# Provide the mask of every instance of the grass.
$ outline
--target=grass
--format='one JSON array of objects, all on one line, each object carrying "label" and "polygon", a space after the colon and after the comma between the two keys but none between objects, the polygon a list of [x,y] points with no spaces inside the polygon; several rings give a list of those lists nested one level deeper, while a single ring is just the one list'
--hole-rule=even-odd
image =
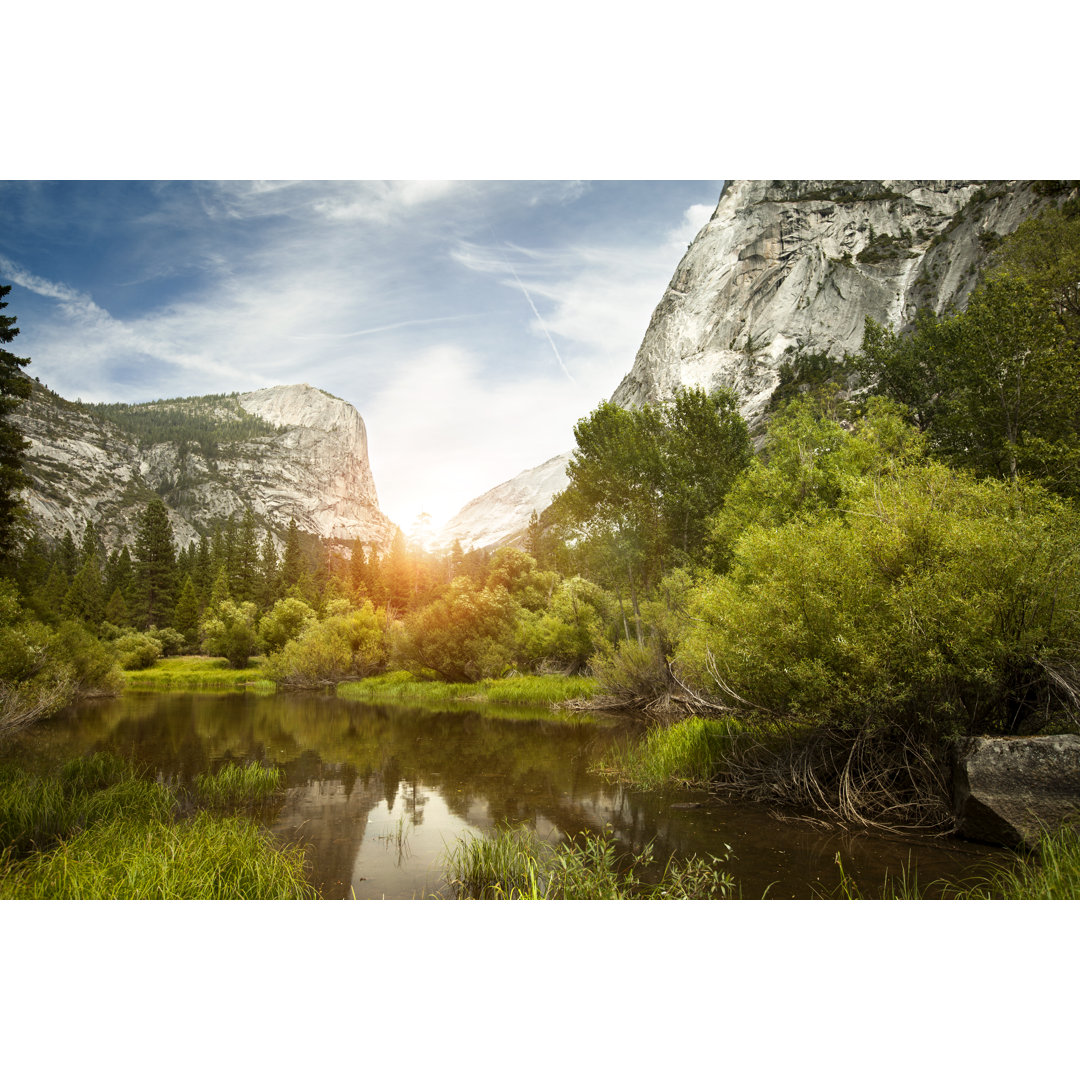
[{"label": "grass", "polygon": [[243,669],[232,669],[226,659],[202,656],[178,656],[158,659],[152,667],[141,670],[124,672],[125,689],[140,691],[172,691],[217,690],[263,693],[272,693],[276,690],[274,682],[261,677],[261,668],[256,660]]},{"label": "grass", "polygon": [[669,786],[706,786],[716,773],[717,765],[731,741],[732,730],[729,721],[690,717],[667,726],[654,728],[640,741],[611,750],[596,769],[610,779],[648,790]]},{"label": "grass", "polygon": [[[66,763],[54,776],[36,776],[9,764],[0,769],[0,898],[49,899],[270,899],[313,898],[316,894],[305,878],[303,851],[295,847],[279,848],[253,821],[220,813],[225,809],[266,800],[280,786],[280,771],[254,764],[242,769],[230,764],[213,776],[197,776],[191,793],[140,777],[130,763],[104,753]],[[192,805],[195,814],[181,817],[180,805]]]},{"label": "grass", "polygon": [[273,766],[267,767],[254,762],[242,768],[230,762],[215,774],[203,774],[195,778],[195,796],[197,803],[207,808],[221,810],[261,804],[270,799],[280,787],[282,776],[281,770]]},{"label": "grass", "polygon": [[1033,854],[1026,857],[1013,867],[997,870],[965,891],[962,898],[973,899],[1044,900],[1064,899],[1080,900],[1080,837],[1073,826],[1067,824],[1055,832],[1044,834]]},{"label": "grass", "polygon": [[448,884],[458,899],[559,899],[574,900],[651,899],[724,899],[733,896],[735,882],[725,870],[727,856],[694,857],[680,861],[673,858],[665,866],[659,883],[646,882],[642,877],[655,862],[651,843],[639,854],[617,852],[609,826],[599,834],[581,833],[557,845],[540,840],[527,826],[500,828],[494,835],[460,837],[445,859]]},{"label": "grass", "polygon": [[338,696],[351,700],[383,704],[405,703],[438,704],[453,702],[469,702],[533,706],[540,705],[557,707],[562,702],[596,693],[597,683],[592,678],[554,675],[529,675],[485,680],[475,683],[448,683],[421,680],[406,672],[398,671],[358,681],[338,684]]}]

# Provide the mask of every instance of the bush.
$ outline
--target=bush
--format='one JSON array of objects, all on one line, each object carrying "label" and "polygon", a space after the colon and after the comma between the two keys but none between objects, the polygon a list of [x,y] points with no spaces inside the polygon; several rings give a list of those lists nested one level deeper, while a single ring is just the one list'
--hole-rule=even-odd
[{"label": "bush", "polygon": [[751,528],[737,544],[731,574],[701,586],[695,594],[690,625],[677,651],[678,668],[695,687],[718,695],[730,705],[751,705],[762,713],[861,729],[871,725],[929,726],[938,735],[1033,732],[1058,711],[1076,718],[1080,680],[1080,522],[1075,511],[1035,486],[976,480],[928,462],[863,484],[861,493],[846,500],[842,514],[818,513],[775,528]]},{"label": "bush", "polygon": [[221,601],[208,613],[201,626],[204,647],[210,655],[225,657],[233,668],[244,668],[252,655],[258,653],[259,641],[255,622],[257,612],[254,604],[250,602],[238,603],[227,599]]},{"label": "bush", "polygon": [[281,649],[267,657],[264,666],[265,675],[277,683],[300,688],[313,688],[332,684],[348,679],[357,679],[375,674],[385,667],[387,652],[385,611],[377,610],[367,601],[361,610],[342,615],[332,615],[321,621],[309,625],[299,637],[286,643]]},{"label": "bush", "polygon": [[286,597],[276,602],[270,612],[260,620],[259,634],[266,652],[278,650],[284,647],[288,642],[296,639],[313,624],[317,621],[316,612],[306,603],[296,597]]},{"label": "bush", "polygon": [[523,610],[504,588],[480,588],[469,578],[462,576],[454,579],[443,596],[418,611],[409,613],[395,648],[395,661],[413,673],[450,682],[469,682],[500,675],[515,664],[515,628]]},{"label": "bush", "polygon": [[130,631],[117,638],[112,644],[119,662],[124,670],[139,670],[150,667],[162,654],[162,644],[158,639],[142,632]]}]

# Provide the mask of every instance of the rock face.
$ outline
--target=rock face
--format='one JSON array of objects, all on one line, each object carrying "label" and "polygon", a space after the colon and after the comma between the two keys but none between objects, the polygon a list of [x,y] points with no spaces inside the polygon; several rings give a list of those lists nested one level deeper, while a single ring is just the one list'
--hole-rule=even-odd
[{"label": "rock face", "polygon": [[[1068,193],[1031,181],[735,181],[726,184],[715,213],[691,244],[655,311],[632,367],[610,399],[626,409],[669,399],[681,386],[732,387],[740,397],[742,414],[752,423],[759,418],[779,380],[779,369],[789,349],[842,355],[860,349],[866,316],[902,329],[920,307],[942,312],[950,303],[962,307],[976,284],[979,270],[999,240],[1044,206],[1062,202]],[[521,501],[521,516],[513,517],[502,500],[489,505],[481,495],[453,520],[468,514],[470,535],[490,537],[503,527],[502,539],[523,530],[532,511],[548,505],[535,499]]]},{"label": "rock face", "polygon": [[958,830],[968,838],[1009,846],[1035,845],[1041,830],[1058,828],[1067,817],[1080,813],[1080,736],[1065,735],[1027,738],[978,738],[969,740],[960,752],[954,773],[954,804]]},{"label": "rock face", "polygon": [[556,494],[567,485],[566,469],[572,453],[565,452],[532,469],[526,470],[471,501],[449,521],[442,531],[440,541],[448,547],[457,539],[464,549],[496,546],[524,531],[534,510],[538,513],[548,506]]},{"label": "rock face", "polygon": [[349,403],[305,384],[275,387],[244,394],[159,402],[128,408],[142,423],[152,423],[154,413],[197,417],[203,425],[218,425],[223,433],[238,422],[261,433],[236,439],[220,436],[211,452],[197,441],[161,438],[114,423],[35,384],[32,395],[15,418],[31,443],[25,467],[32,483],[25,496],[31,513],[43,534],[57,540],[68,529],[77,540],[91,519],[110,548],[132,541],[138,516],[149,499],[160,496],[166,504],[176,540],[183,545],[249,507],[259,519],[281,535],[293,517],[302,531],[340,540],[356,539],[387,544],[394,525],[381,513],[368,459],[366,433],[361,416]]},{"label": "rock face", "polygon": [[623,408],[661,402],[683,386],[735,388],[748,421],[759,417],[779,380],[779,366],[788,349],[841,355],[859,350],[866,316],[898,328],[909,324],[917,309],[964,305],[992,248],[1031,214],[1056,199],[1031,181],[741,181],[729,181],[711,218],[689,248],[655,311],[632,368],[610,398]]}]

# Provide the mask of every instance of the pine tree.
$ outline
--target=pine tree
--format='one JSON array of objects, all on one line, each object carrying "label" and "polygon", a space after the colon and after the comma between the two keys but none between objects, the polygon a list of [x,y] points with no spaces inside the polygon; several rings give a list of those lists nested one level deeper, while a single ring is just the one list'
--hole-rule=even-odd
[{"label": "pine tree", "polygon": [[143,626],[168,627],[174,598],[176,558],[172,530],[164,503],[156,498],[147,507],[140,521],[135,546],[134,573],[139,615]]},{"label": "pine tree", "polygon": [[279,578],[278,558],[273,536],[269,528],[267,528],[260,555],[260,567],[261,591],[260,602],[264,610],[269,610],[278,598]]},{"label": "pine tree", "polygon": [[199,636],[200,608],[197,591],[193,578],[189,575],[184,578],[173,616],[173,626],[180,633],[184,635],[186,648],[190,652],[196,651],[199,644]]},{"label": "pine tree", "polygon": [[119,628],[127,627],[130,623],[130,613],[121,588],[115,587],[105,607],[105,621]]},{"label": "pine tree", "polygon": [[[31,381],[21,372],[30,359],[17,357],[5,349],[0,347],[0,555],[6,554],[14,549],[17,540],[19,509],[21,505],[21,491],[28,483],[22,468],[26,449],[30,445],[9,417],[31,393]],[[14,316],[0,315],[0,344],[7,345],[20,333]],[[11,291],[11,285],[0,286],[0,310],[8,306],[3,299]]]},{"label": "pine tree", "polygon": [[352,589],[355,595],[364,595],[367,590],[367,565],[365,557],[363,541],[354,538],[351,545],[351,554],[349,570],[349,576]]},{"label": "pine tree", "polygon": [[249,507],[245,512],[236,532],[234,551],[234,570],[231,578],[234,596],[241,602],[253,602],[257,600],[261,591],[260,586],[259,544],[258,546],[256,519]]},{"label": "pine tree", "polygon": [[408,555],[405,538],[399,527],[395,532],[389,551],[383,565],[384,579],[388,602],[398,611],[406,610],[412,596],[415,575]]},{"label": "pine tree", "polygon": [[306,568],[299,531],[295,519],[290,519],[286,539],[281,571],[281,579],[282,587],[286,590],[298,584]]},{"label": "pine tree", "polygon": [[192,576],[201,601],[205,602],[208,598],[213,581],[211,547],[209,538],[204,533],[200,538]]},{"label": "pine tree", "polygon": [[222,567],[215,579],[208,602],[205,606],[207,611],[216,611],[222,602],[232,600],[226,568]]},{"label": "pine tree", "polygon": [[72,538],[70,531],[65,530],[57,551],[57,561],[60,569],[69,579],[74,576],[81,564],[77,547]]},{"label": "pine tree", "polygon": [[72,581],[63,601],[62,610],[65,615],[96,627],[104,617],[105,607],[100,570],[96,551],[91,546],[80,569]]}]

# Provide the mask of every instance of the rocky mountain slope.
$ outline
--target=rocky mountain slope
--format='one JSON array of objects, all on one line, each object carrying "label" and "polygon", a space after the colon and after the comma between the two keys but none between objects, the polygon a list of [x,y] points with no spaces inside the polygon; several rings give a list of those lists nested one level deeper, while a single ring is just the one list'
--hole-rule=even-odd
[{"label": "rocky mountain slope", "polygon": [[730,386],[738,391],[748,421],[759,416],[776,386],[782,359],[797,349],[840,356],[860,348],[865,317],[900,328],[910,323],[917,308],[942,309],[964,305],[991,250],[1026,218],[1055,197],[1044,185],[1028,181],[749,181],[729,181],[712,216],[687,251],[655,311],[632,368],[611,396],[615,404],[632,407],[669,398],[680,386]]},{"label": "rocky mountain slope", "polygon": [[57,539],[68,529],[77,540],[91,519],[111,548],[132,540],[138,515],[149,500],[160,496],[166,504],[177,542],[184,544],[249,507],[261,521],[282,535],[292,517],[305,532],[341,540],[356,539],[387,544],[395,526],[380,511],[368,458],[366,432],[361,416],[349,403],[307,385],[279,386],[248,393],[163,401],[131,406],[86,406],[68,402],[37,384],[16,418],[30,444],[25,468],[32,484],[25,493],[30,512],[44,535]]},{"label": "rocky mountain slope", "polygon": [[[841,356],[860,348],[866,315],[900,329],[910,323],[917,309],[964,305],[992,249],[1025,219],[1049,204],[1059,204],[1072,193],[1066,183],[1025,181],[735,181],[727,182],[715,212],[687,250],[656,309],[632,367],[610,399],[627,408],[669,399],[680,386],[730,386],[739,393],[743,415],[752,422],[759,417],[779,381],[780,364],[800,350]],[[471,502],[454,520],[462,545],[487,546],[523,530],[533,509],[542,509],[560,488],[526,489],[531,470]],[[515,484],[519,515],[511,515],[502,488]]]},{"label": "rocky mountain slope", "polygon": [[466,549],[493,546],[510,538],[526,527],[533,511],[540,512],[548,506],[556,494],[567,485],[566,470],[571,454],[567,452],[550,459],[541,465],[525,471],[471,501],[445,525],[440,535],[440,542],[449,546],[456,540]]}]

